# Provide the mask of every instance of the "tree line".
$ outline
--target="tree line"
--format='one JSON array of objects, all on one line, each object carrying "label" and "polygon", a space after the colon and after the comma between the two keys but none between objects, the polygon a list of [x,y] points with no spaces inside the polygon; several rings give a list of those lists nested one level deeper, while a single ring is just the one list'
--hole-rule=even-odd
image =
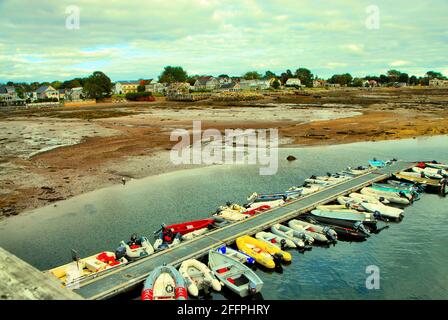
[{"label": "tree line", "polygon": [[[39,87],[47,85],[57,89],[72,89],[78,87],[83,87],[85,96],[90,99],[99,99],[112,96],[112,92],[113,84],[110,78],[104,73],[100,71],[96,71],[88,77],[83,78],[79,77],[72,79],[63,81],[43,82],[31,82],[33,83],[20,82],[16,83],[11,81],[6,83],[7,86],[14,86],[19,97],[24,98],[26,92],[36,91]],[[329,83],[344,86],[362,87],[365,80],[374,80],[380,85],[387,85],[397,83],[406,83],[410,85],[420,85],[427,86],[432,79],[448,79],[441,72],[429,71],[422,77],[411,75],[394,69],[378,76],[374,75],[368,75],[363,78],[353,77],[350,73],[336,74],[325,80]],[[298,68],[294,72],[289,69],[279,74],[277,74],[269,70],[262,74],[257,71],[249,71],[239,77],[230,77],[226,74],[222,74],[217,77],[222,78],[226,77],[236,80],[244,79],[247,80],[265,80],[276,79],[273,83],[273,87],[276,88],[286,84],[287,80],[293,78],[299,78],[304,86],[309,87],[313,87],[313,81],[320,78],[307,68]],[[187,82],[192,85],[202,76],[198,75],[188,75],[187,71],[180,66],[166,66],[157,79],[161,83],[170,84],[174,82]],[[138,92],[144,92],[147,81],[141,80],[138,88]]]}]

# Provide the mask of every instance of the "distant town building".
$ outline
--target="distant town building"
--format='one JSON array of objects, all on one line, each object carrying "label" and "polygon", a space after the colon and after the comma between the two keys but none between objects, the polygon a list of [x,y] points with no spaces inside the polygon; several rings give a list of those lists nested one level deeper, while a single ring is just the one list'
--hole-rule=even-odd
[{"label": "distant town building", "polygon": [[138,87],[140,84],[140,82],[138,81],[120,81],[116,82],[113,88],[113,93],[116,94],[120,94],[135,93],[138,91]]},{"label": "distant town building", "polygon": [[7,103],[9,103],[15,101],[17,98],[17,94],[14,87],[12,86],[0,86],[0,101]]},{"label": "distant town building", "polygon": [[145,91],[148,92],[157,93],[161,94],[165,93],[166,89],[166,87],[164,84],[157,82],[153,82],[155,83],[152,83],[145,85]]},{"label": "distant town building", "polygon": [[286,81],[285,85],[288,86],[301,86],[301,80],[298,78],[290,78]]},{"label": "distant town building", "polygon": [[58,99],[59,101],[59,91],[54,88],[51,86],[40,86],[36,91],[38,99]]},{"label": "distant town building", "polygon": [[59,99],[60,99],[64,100],[66,95],[67,89],[60,89],[58,90],[59,94]]},{"label": "distant town building", "polygon": [[216,78],[212,76],[202,76],[197,79],[193,86],[194,86],[194,90],[198,91],[201,90],[214,90],[220,87],[220,81]]},{"label": "distant town building", "polygon": [[65,100],[73,101],[77,101],[82,100],[84,99],[83,88],[84,87],[75,87],[77,88],[68,89],[65,94]]},{"label": "distant town building", "polygon": [[244,79],[239,82],[239,84],[241,89],[244,90],[264,90],[270,88],[271,84],[271,81],[269,80],[259,80],[255,79],[251,80],[246,80]]},{"label": "distant town building", "polygon": [[313,81],[313,87],[317,88],[320,87],[325,87],[326,83],[326,81],[321,79],[316,79],[314,80]]},{"label": "distant town building", "polygon": [[430,80],[429,81],[429,86],[432,87],[448,87],[448,80],[436,79],[432,79]]},{"label": "distant town building", "polygon": [[332,84],[334,83],[328,83],[328,81],[325,85],[325,87],[336,88],[338,88],[342,86],[338,83]]},{"label": "distant town building", "polygon": [[240,84],[235,82],[230,82],[232,83],[225,83],[220,86],[217,90],[217,91],[222,92],[237,92],[242,90]]}]

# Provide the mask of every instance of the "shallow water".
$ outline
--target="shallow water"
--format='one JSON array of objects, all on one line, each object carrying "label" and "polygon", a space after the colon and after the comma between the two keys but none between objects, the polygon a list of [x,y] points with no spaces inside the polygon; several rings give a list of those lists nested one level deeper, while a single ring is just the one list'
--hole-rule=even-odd
[{"label": "shallow water", "polygon": [[[404,160],[436,160],[448,162],[448,136],[409,140],[361,143],[334,146],[287,149],[280,150],[281,161],[278,173],[273,176],[259,176],[257,167],[242,165],[213,167],[175,172],[130,182],[125,186],[119,185],[86,194],[0,222],[0,245],[42,270],[68,262],[70,258],[70,249],[74,248],[84,257],[104,250],[114,251],[120,240],[126,239],[134,232],[150,236],[162,223],[172,223],[206,217],[227,201],[244,202],[245,198],[253,192],[282,191],[293,185],[301,184],[310,175],[337,171],[349,165],[354,166],[365,163],[373,157],[388,159],[395,157]],[[390,228],[362,243],[339,242],[336,246],[328,248],[316,248],[304,254],[293,252],[293,263],[283,268],[283,273],[267,273],[260,270],[256,271],[265,282],[263,297],[269,299],[448,299],[448,252],[446,248],[448,241],[448,198],[441,198],[435,195],[424,195],[421,200],[405,209],[405,219],[400,224],[390,224]],[[369,264],[380,267],[380,290],[366,290],[366,268]],[[299,160],[291,163],[284,160],[289,153],[295,155]],[[222,295],[214,294],[212,298],[223,299]]]}]

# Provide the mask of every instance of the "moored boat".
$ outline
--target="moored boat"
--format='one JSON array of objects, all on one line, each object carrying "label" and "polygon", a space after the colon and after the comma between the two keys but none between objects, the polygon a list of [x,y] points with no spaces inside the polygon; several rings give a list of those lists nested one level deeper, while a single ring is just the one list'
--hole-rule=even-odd
[{"label": "moored boat", "polygon": [[337,233],[332,229],[328,227],[315,224],[311,224],[311,223],[296,219],[288,221],[288,226],[294,230],[303,231],[301,230],[307,231],[309,235],[317,241],[322,242],[337,242]]},{"label": "moored boat", "polygon": [[286,248],[295,248],[297,247],[295,243],[291,240],[287,238],[268,232],[258,232],[255,236],[255,238],[260,240],[265,241],[278,247],[282,249],[283,250]]},{"label": "moored boat", "polygon": [[180,223],[167,226],[162,226],[162,232],[165,233],[169,231],[170,233],[175,234],[179,233],[182,235],[184,235],[190,232],[191,232],[211,226],[214,222],[214,220],[209,218],[210,219],[203,219],[199,220]]},{"label": "moored boat", "polygon": [[187,292],[185,282],[180,273],[172,266],[160,266],[153,270],[145,281],[141,296],[141,300],[187,300]]},{"label": "moored boat", "polygon": [[276,263],[275,260],[281,260],[286,262],[290,262],[292,258],[289,253],[284,251],[273,245],[259,240],[249,236],[243,236],[236,239],[236,243],[239,250],[245,253],[254,258],[256,262],[267,268],[272,269],[276,267]]},{"label": "moored boat", "polygon": [[118,258],[114,253],[105,251],[88,257],[79,259],[76,257],[72,257],[74,261],[70,263],[48,270],[48,273],[59,279],[64,286],[68,286],[75,285],[90,278],[108,270],[125,265],[128,261],[123,257]]},{"label": "moored boat", "polygon": [[310,244],[314,243],[314,238],[308,234],[303,230],[300,231],[292,229],[286,226],[279,224],[274,224],[271,228],[271,232],[282,237],[289,239],[295,243],[298,248],[305,248],[306,244]]},{"label": "moored boat", "polygon": [[208,265],[216,277],[229,289],[241,297],[245,297],[260,292],[263,286],[263,281],[250,269],[242,263],[216,251],[210,250],[208,258]]},{"label": "moored boat", "polygon": [[377,220],[373,218],[370,218],[370,214],[366,215],[361,213],[341,212],[337,212],[323,211],[315,209],[311,211],[311,215],[317,220],[325,223],[345,226],[352,227],[354,223],[358,222],[362,222],[366,226],[376,231]]},{"label": "moored boat", "polygon": [[219,281],[215,278],[211,271],[206,265],[199,261],[195,259],[190,259],[183,261],[179,269],[179,272],[185,281],[188,292],[191,296],[198,297],[199,291],[204,290],[208,291],[210,287],[211,288],[216,291],[221,291],[221,285]]},{"label": "moored boat", "polygon": [[238,250],[236,250],[226,246],[225,246],[218,248],[216,251],[227,256],[244,264],[250,265],[254,265],[255,263],[255,259],[245,253]]},{"label": "moored boat", "polygon": [[116,252],[117,255],[123,255],[124,254],[127,260],[132,261],[151,255],[154,251],[153,247],[147,238],[143,236],[139,237],[135,234],[131,236],[130,240],[126,242],[122,241],[121,240],[120,245]]},{"label": "moored boat", "polygon": [[412,197],[405,195],[407,194],[396,192],[392,192],[377,190],[370,187],[366,187],[361,190],[362,195],[363,194],[368,195],[376,197],[379,199],[383,198],[387,200],[392,203],[404,205],[409,205],[410,203],[410,198],[413,198]]}]

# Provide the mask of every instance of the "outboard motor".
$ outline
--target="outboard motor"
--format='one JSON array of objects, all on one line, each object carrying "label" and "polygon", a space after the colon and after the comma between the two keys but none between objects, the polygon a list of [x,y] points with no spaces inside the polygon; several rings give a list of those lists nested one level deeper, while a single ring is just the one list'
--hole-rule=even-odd
[{"label": "outboard motor", "polygon": [[126,248],[124,246],[120,245],[116,250],[115,252],[116,260],[119,260],[125,257],[126,255]]},{"label": "outboard motor", "polygon": [[248,285],[248,287],[249,295],[253,295],[257,293],[256,286],[251,280]]},{"label": "outboard motor", "polygon": [[309,178],[311,179],[315,179],[318,178],[314,175],[313,175]]},{"label": "outboard motor", "polygon": [[286,247],[286,241],[287,240],[283,239],[280,241],[281,250],[284,250]]},{"label": "outboard motor", "polygon": [[354,229],[357,231],[361,232],[367,235],[371,234],[370,233],[368,229],[366,228],[362,222],[356,222],[354,225]]},{"label": "outboard motor", "polygon": [[379,211],[375,211],[373,214],[373,217],[378,220],[380,220],[384,219]]},{"label": "outboard motor", "polygon": [[332,230],[328,226],[324,226],[326,227],[323,227],[322,233],[330,240],[333,242],[336,242],[337,240],[337,235],[331,232]]}]

